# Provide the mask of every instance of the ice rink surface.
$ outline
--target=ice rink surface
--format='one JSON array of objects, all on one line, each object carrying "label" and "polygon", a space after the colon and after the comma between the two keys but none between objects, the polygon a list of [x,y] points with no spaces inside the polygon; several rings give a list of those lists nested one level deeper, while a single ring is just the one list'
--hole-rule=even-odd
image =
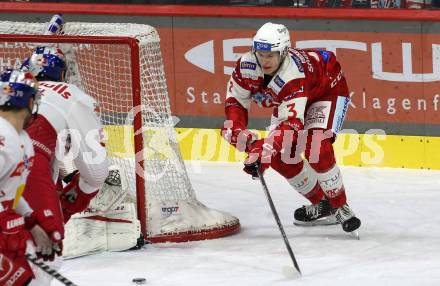
[{"label": "ice rink surface", "polygon": [[[59,272],[81,286],[92,285],[115,286],[136,285],[130,281],[136,277],[147,278],[147,286],[184,285],[223,286],[228,285],[251,286],[266,285],[412,285],[440,285],[440,171],[346,167],[342,169],[350,205],[362,222],[359,241],[344,233],[340,225],[307,227],[299,227],[292,224],[294,209],[308,202],[292,189],[282,177],[270,170],[265,175],[271,194],[303,274],[300,278],[291,278],[282,270],[292,265],[260,184],[241,171],[241,165],[229,163],[210,163],[188,162],[187,167],[198,199],[210,207],[230,212],[240,218],[242,229],[237,235],[210,241],[148,245],[141,250],[116,253],[104,253],[65,261]],[[62,285],[54,281],[51,285]]]}]

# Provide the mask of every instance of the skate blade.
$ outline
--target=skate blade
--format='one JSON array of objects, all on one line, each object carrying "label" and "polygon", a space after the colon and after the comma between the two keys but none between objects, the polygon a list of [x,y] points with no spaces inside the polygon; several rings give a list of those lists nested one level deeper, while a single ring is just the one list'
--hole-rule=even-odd
[{"label": "skate blade", "polygon": [[357,240],[360,240],[360,237],[358,231],[355,230],[355,231],[350,232],[350,235]]},{"label": "skate blade", "polygon": [[331,225],[339,224],[338,223],[334,215],[326,217],[322,218],[321,218],[317,220],[308,222],[305,222],[294,220],[294,225],[301,226],[314,226]]}]

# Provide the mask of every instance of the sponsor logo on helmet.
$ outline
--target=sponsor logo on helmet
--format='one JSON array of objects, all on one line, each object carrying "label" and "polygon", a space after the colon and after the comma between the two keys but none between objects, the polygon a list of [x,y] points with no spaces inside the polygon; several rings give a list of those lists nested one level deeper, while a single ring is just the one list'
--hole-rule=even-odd
[{"label": "sponsor logo on helmet", "polygon": [[255,41],[254,44],[254,49],[258,51],[271,51],[271,45],[270,43],[266,43]]},{"label": "sponsor logo on helmet", "polygon": [[257,70],[256,69],[256,63],[246,61],[242,61],[240,65],[241,69]]},{"label": "sponsor logo on helmet", "polygon": [[277,75],[274,80],[274,82],[278,87],[282,88],[285,84],[285,82]]},{"label": "sponsor logo on helmet", "polygon": [[283,26],[282,28],[277,28],[278,33],[283,34],[288,34],[288,32],[287,28]]},{"label": "sponsor logo on helmet", "polygon": [[4,136],[0,136],[0,148],[5,146],[5,140],[6,140]]}]

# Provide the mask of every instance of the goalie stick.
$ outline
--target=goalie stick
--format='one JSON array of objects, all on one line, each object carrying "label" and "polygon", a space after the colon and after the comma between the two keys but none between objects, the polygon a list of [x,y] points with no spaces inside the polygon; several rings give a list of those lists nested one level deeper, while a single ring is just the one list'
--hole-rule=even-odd
[{"label": "goalie stick", "polygon": [[272,212],[277,224],[283,238],[286,247],[295,268],[301,276],[301,271],[295,257],[291,247],[288,239],[285,233],[284,229],[277,212],[272,199],[266,183],[263,174],[262,174],[257,165],[257,169],[258,177],[262,185],[264,191]]},{"label": "goalie stick", "polygon": [[62,275],[56,270],[52,268],[46,264],[42,261],[38,261],[38,258],[30,254],[26,254],[26,259],[31,262],[42,270],[49,275],[62,283],[67,286],[79,286]]}]

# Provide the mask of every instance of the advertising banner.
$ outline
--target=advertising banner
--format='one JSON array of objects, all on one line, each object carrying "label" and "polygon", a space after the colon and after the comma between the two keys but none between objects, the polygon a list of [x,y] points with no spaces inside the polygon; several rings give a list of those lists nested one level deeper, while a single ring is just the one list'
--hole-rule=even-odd
[{"label": "advertising banner", "polygon": [[[405,125],[409,123],[412,127],[420,125],[438,125],[440,115],[440,34],[421,34],[382,32],[295,31],[291,33],[292,45],[299,48],[320,48],[334,52],[341,64],[348,82],[352,98],[346,122],[360,122],[370,126],[389,124]],[[173,28],[172,39],[165,37],[161,39],[173,40],[173,57],[164,57],[170,89],[170,93],[173,98],[173,109],[176,115],[195,117],[223,118],[223,106],[227,81],[232,72],[236,60],[245,52],[249,50],[254,30],[230,29],[205,29]],[[251,114],[255,118],[267,118],[270,114],[270,110],[261,109],[254,105]],[[161,33],[167,34],[167,29],[162,29]],[[165,48],[164,53],[169,53]],[[171,46],[165,43],[165,47]]]}]

